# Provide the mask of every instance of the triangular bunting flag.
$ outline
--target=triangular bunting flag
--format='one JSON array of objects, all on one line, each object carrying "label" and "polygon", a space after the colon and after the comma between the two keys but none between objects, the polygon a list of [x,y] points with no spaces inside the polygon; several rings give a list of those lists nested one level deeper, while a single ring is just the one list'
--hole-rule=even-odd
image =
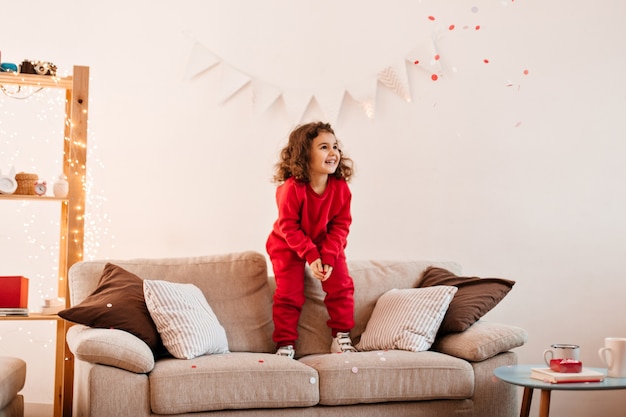
[{"label": "triangular bunting flag", "polygon": [[232,97],[246,85],[251,82],[251,77],[250,77],[239,70],[223,62],[221,66],[220,88],[218,100],[223,103]]},{"label": "triangular bunting flag", "polygon": [[378,80],[373,76],[367,79],[370,81],[364,81],[359,83],[355,83],[346,88],[346,92],[355,100],[359,103],[367,117],[371,119],[375,114],[376,92]]},{"label": "triangular bunting flag", "polygon": [[404,80],[399,73],[394,67],[389,66],[383,70],[378,73],[377,78],[380,83],[385,86],[389,88],[406,101],[409,102],[411,101],[411,97],[406,83],[406,71],[404,71]]},{"label": "triangular bunting flag", "polygon": [[186,74],[188,78],[192,78],[212,68],[221,62],[220,58],[214,54],[204,46],[198,42],[194,42],[187,67]]},{"label": "triangular bunting flag", "polygon": [[315,99],[324,113],[329,123],[333,124],[337,121],[342,105],[345,94],[345,90],[339,89],[329,89],[325,90],[321,89],[313,95]]},{"label": "triangular bunting flag", "polygon": [[265,111],[271,107],[281,95],[281,90],[277,87],[261,81],[253,79],[252,82],[252,96],[253,106],[256,112],[259,114]]},{"label": "triangular bunting flag", "polygon": [[308,107],[312,98],[312,94],[308,91],[295,89],[288,91],[284,91],[282,95],[289,117],[293,119],[296,123],[300,123],[304,114]]}]

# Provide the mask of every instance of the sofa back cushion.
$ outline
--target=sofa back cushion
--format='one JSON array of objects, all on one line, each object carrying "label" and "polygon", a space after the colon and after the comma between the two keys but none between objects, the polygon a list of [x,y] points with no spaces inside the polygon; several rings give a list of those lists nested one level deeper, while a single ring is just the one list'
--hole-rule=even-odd
[{"label": "sofa back cushion", "polygon": [[[348,261],[349,272],[353,279],[355,288],[354,295],[355,308],[354,312],[355,326],[351,332],[351,338],[354,345],[358,343],[379,297],[391,289],[413,288],[417,286],[425,269],[431,266],[441,267],[459,274],[462,270],[458,264],[451,262],[405,261],[374,261],[370,260],[362,261]],[[321,283],[317,279],[313,278],[307,268],[305,280],[305,291],[306,301],[303,308],[299,324],[299,339],[296,346],[296,355],[299,357],[310,354],[328,353],[332,339],[331,332],[326,323],[329,318],[324,302],[325,294],[321,287]]]},{"label": "sofa back cushion", "polygon": [[72,306],[78,304],[95,290],[107,262],[117,265],[143,279],[168,281],[193,284],[201,289],[227,335],[229,349],[233,351],[274,352],[274,344],[271,337],[273,329],[272,312],[272,295],[267,276],[267,263],[264,255],[251,251],[246,252],[197,257],[95,261],[84,261],[73,265],[69,272],[70,302]]}]

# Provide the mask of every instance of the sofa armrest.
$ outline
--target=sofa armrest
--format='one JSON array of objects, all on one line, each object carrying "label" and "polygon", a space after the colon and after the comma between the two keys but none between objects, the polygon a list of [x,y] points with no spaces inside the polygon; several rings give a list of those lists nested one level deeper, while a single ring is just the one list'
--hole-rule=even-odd
[{"label": "sofa armrest", "polygon": [[470,361],[477,362],[488,359],[498,354],[523,345],[528,340],[528,334],[524,329],[514,326],[496,323],[492,323],[479,320],[463,332],[457,333],[451,333],[437,339],[431,348],[433,350]]},{"label": "sofa armrest", "polygon": [[155,362],[154,356],[148,345],[140,339],[128,332],[116,329],[109,329],[93,328],[82,325],[74,325],[68,330],[66,338],[69,348],[76,358],[83,361],[111,366],[136,373],[149,373],[154,367]]}]

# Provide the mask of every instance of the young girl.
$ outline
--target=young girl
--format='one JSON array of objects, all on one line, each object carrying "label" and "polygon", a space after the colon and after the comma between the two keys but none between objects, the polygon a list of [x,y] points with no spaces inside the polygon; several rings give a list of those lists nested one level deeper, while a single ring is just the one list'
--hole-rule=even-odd
[{"label": "young girl", "polygon": [[278,217],[268,238],[266,246],[273,267],[276,283],[273,307],[274,331],[273,338],[277,346],[277,355],[295,357],[294,345],[298,337],[297,327],[304,300],[304,278],[305,262],[309,265],[313,276],[321,281],[322,288],[326,292],[325,303],[330,318],[327,323],[332,332],[333,339],[330,352],[355,352],[349,334],[354,325],[353,281],[349,274],[344,253],[351,222],[351,193],[347,184],[353,172],[352,160],[343,156],[333,130],[328,123],[316,122],[299,126],[290,133],[288,143],[282,151],[274,179],[279,185],[276,190]]}]

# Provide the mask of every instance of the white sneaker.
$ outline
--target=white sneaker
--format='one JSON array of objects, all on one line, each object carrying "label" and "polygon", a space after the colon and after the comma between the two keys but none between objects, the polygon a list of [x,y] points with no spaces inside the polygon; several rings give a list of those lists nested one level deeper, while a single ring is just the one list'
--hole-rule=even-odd
[{"label": "white sneaker", "polygon": [[333,340],[331,344],[330,351],[332,353],[342,353],[357,352],[356,348],[353,348],[349,333],[345,332],[338,332],[336,336]]},{"label": "white sneaker", "polygon": [[293,346],[291,345],[286,345],[288,346],[283,346],[279,348],[276,352],[276,355],[281,356],[287,357],[291,359],[295,358],[295,351]]}]

